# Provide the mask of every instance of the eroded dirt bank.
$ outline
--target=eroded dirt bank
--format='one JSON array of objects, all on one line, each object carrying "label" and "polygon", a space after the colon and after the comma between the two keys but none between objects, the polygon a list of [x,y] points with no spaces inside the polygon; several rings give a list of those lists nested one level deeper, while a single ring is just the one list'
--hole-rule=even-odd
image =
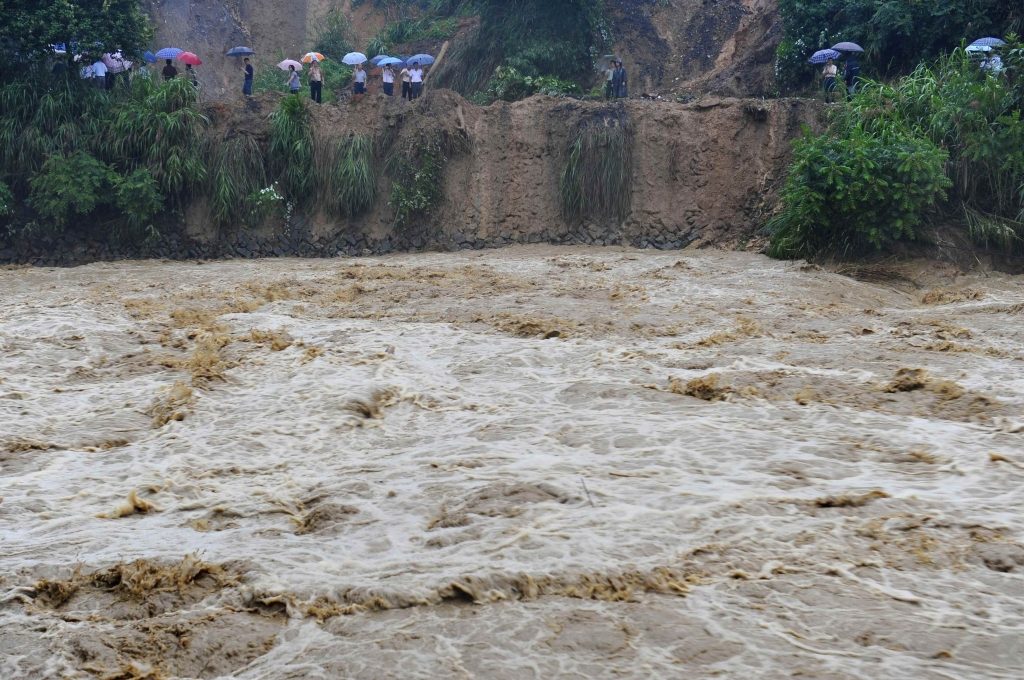
[{"label": "eroded dirt bank", "polygon": [[900,290],[746,253],[536,247],[318,261],[96,264],[71,270],[28,268],[0,272],[0,643],[4,678],[609,677],[901,679],[1021,677],[1024,616],[1024,343],[1019,332],[1024,294],[1020,277],[960,275],[947,265],[928,265]]},{"label": "eroded dirt bank", "polygon": [[[532,243],[627,245],[673,249],[694,245],[734,246],[754,233],[773,208],[790,158],[791,142],[803,125],[818,126],[822,110],[815,102],[793,99],[768,100],[707,97],[689,104],[633,100],[609,104],[542,97],[478,108],[451,91],[437,90],[413,104],[377,94],[355,105],[349,102],[312,108],[317,140],[356,134],[372,136],[380,152],[376,162],[377,198],[371,210],[349,220],[298,210],[288,219],[276,218],[255,229],[238,224],[215,229],[203,195],[198,192],[179,219],[172,215],[160,228],[161,236],[145,243],[105,245],[84,239],[85,229],[68,230],[61,238],[14,239],[0,233],[0,261],[64,265],[99,260],[147,257],[171,258],[352,255],[428,249],[452,250]],[[592,214],[583,220],[568,219],[563,212],[560,183],[574,139],[602,127],[622,130],[630,155],[621,168],[630,180],[617,194],[629,208],[622,216]],[[455,140],[438,177],[444,194],[435,208],[400,227],[396,226],[386,157],[438,137]],[[253,135],[265,149],[268,144],[268,119],[280,98],[270,94],[249,102],[226,102],[208,106],[214,136]]]}]

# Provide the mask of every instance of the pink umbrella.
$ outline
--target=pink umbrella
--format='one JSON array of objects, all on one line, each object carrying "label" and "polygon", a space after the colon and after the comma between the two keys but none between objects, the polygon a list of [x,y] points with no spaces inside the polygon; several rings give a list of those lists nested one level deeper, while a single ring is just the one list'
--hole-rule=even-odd
[{"label": "pink umbrella", "polygon": [[180,61],[184,63],[189,65],[196,66],[202,65],[203,61],[195,54],[191,52],[183,52],[176,58]]},{"label": "pink umbrella", "polygon": [[103,54],[102,61],[107,67],[110,73],[115,74],[130,70],[132,66],[132,62],[125,59],[121,51],[118,51],[112,54],[108,53]]},{"label": "pink umbrella", "polygon": [[289,59],[286,59],[277,65],[278,68],[284,71],[288,71],[290,66],[294,66],[296,71],[302,71],[303,67],[301,63],[297,61]]}]

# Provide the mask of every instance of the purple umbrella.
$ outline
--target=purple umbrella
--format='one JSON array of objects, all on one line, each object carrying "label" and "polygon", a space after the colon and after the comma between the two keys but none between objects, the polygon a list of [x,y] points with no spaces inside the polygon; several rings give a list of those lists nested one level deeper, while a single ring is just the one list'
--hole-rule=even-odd
[{"label": "purple umbrella", "polygon": [[829,59],[836,60],[842,56],[841,52],[831,49],[816,51],[807,62],[811,64],[821,64],[826,63]]}]

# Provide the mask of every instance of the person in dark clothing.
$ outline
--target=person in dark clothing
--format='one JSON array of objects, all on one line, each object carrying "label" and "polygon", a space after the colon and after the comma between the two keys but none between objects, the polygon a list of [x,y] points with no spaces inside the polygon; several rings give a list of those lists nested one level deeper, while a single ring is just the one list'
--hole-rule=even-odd
[{"label": "person in dark clothing", "polygon": [[323,73],[317,59],[313,59],[309,71],[309,80],[311,99],[317,103],[322,103]]},{"label": "person in dark clothing", "polygon": [[616,98],[628,98],[628,78],[622,62],[616,62],[612,78],[612,89]]},{"label": "person in dark clothing", "polygon": [[194,87],[198,88],[199,84],[197,76],[195,71],[191,64],[186,64],[185,71],[185,75],[187,79],[191,82]]},{"label": "person in dark clothing", "polygon": [[167,59],[166,64],[162,71],[162,74],[165,81],[170,81],[178,75],[178,70],[174,67],[171,59]]},{"label": "person in dark clothing", "polygon": [[860,68],[858,58],[854,52],[847,55],[844,76],[847,91],[851,96],[854,92],[857,78],[859,76]]},{"label": "person in dark clothing", "polygon": [[251,97],[253,92],[254,72],[254,68],[250,62],[249,58],[244,58],[244,70],[245,76],[243,86],[243,96]]}]

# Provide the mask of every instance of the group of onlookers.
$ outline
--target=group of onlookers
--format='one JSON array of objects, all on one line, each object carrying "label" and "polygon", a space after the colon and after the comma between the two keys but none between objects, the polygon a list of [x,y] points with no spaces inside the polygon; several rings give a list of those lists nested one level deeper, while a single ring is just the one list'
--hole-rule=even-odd
[{"label": "group of onlookers", "polygon": [[[846,56],[843,74],[843,80],[847,94],[852,94],[855,88],[856,80],[860,72],[860,66],[856,54],[850,54]],[[837,88],[839,69],[833,59],[828,59],[822,72],[824,90],[826,95],[826,101],[830,101]]]},{"label": "group of onlookers", "polygon": [[[425,72],[418,62],[413,62],[397,72],[390,64],[380,68],[381,90],[387,97],[395,96],[395,82],[401,82],[400,96],[404,99],[411,101],[418,98],[422,95],[425,78]],[[317,103],[322,103],[324,75],[320,63],[314,59],[309,66],[308,79],[311,99]],[[352,81],[353,100],[358,102],[367,91],[368,74],[362,63],[354,66]],[[301,89],[301,75],[294,65],[289,65],[286,84],[290,93],[297,94]],[[247,57],[244,61],[245,80],[243,82],[243,94],[251,97],[254,69]]]}]

